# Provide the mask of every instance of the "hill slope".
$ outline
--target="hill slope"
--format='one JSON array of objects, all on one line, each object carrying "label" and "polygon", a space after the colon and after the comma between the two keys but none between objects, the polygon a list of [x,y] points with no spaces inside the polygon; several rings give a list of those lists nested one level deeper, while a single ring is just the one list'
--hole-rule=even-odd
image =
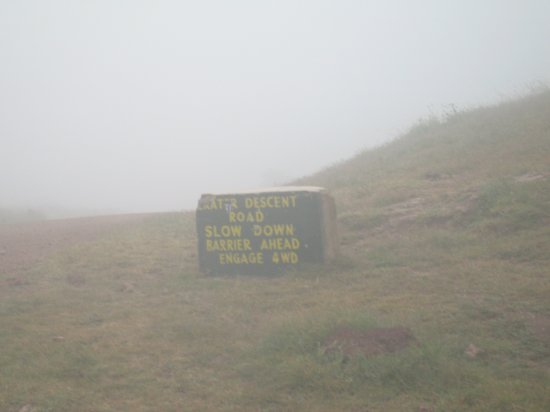
[{"label": "hill slope", "polygon": [[497,106],[459,113],[442,122],[434,121],[419,124],[404,136],[378,149],[364,152],[347,162],[332,167],[299,182],[329,187],[337,200],[344,247],[366,250],[366,246],[379,249],[386,241],[404,236],[417,237],[423,233],[439,236],[449,237],[449,242],[459,242],[461,236],[468,237],[469,250],[478,245],[480,256],[489,245],[509,257],[542,265],[548,262],[550,215],[550,92],[545,92]]},{"label": "hill slope", "polygon": [[[180,213],[127,218],[107,230],[104,218],[93,230],[93,221],[53,223],[0,226],[0,329],[0,410],[5,411],[259,411],[307,410],[324,411],[544,411],[550,409],[550,219],[550,92],[501,105],[457,114],[443,122],[421,123],[401,138],[298,182],[329,187],[338,203],[342,257],[327,267],[311,267],[279,277],[206,277],[198,273],[193,213]],[[18,266],[16,245],[25,246],[35,233],[42,233],[56,242],[40,242],[40,252]],[[347,356],[347,343],[334,344],[334,336],[354,338],[354,345],[370,345],[367,357]],[[75,231],[81,224],[91,236],[78,236]]]},{"label": "hill slope", "polygon": [[537,180],[536,175],[546,179],[550,173],[550,92],[545,92],[497,106],[455,114],[443,122],[433,120],[420,123],[411,129],[409,133],[377,149],[367,151],[346,162],[327,169],[313,176],[301,180],[302,183],[322,185],[330,188],[337,198],[340,211],[355,211],[377,205],[390,203],[401,198],[422,197],[431,203],[448,203],[447,195],[451,195],[457,200],[470,191],[478,191],[483,185],[500,179],[522,181]]}]

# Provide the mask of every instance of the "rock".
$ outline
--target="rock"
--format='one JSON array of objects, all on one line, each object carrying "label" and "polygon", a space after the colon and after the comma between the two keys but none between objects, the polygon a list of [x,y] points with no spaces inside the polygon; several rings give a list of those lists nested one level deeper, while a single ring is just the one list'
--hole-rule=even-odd
[{"label": "rock", "polygon": [[477,357],[482,351],[482,350],[471,343],[467,348],[465,351],[465,354],[472,359]]}]

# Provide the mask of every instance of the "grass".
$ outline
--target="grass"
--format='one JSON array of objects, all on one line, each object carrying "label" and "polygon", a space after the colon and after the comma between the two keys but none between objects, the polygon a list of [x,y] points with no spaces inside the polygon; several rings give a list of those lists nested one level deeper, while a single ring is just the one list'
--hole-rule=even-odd
[{"label": "grass", "polygon": [[[283,411],[287,410],[348,411],[547,411],[550,407],[550,342],[539,322],[550,324],[550,254],[550,178],[550,94],[544,93],[496,107],[455,114],[446,121],[421,124],[397,141],[326,170],[299,183],[329,186],[338,203],[343,255],[326,267],[312,266],[274,278],[246,276],[206,277],[197,271],[194,215],[187,213],[157,215],[92,240],[60,250],[34,266],[16,273],[22,283],[0,283],[0,410],[10,412],[31,404],[34,411]],[[365,330],[377,327],[406,326],[412,330],[419,344],[395,354],[349,360],[322,350],[322,340],[338,324]],[[475,358],[465,354],[471,343],[481,350]]]}]

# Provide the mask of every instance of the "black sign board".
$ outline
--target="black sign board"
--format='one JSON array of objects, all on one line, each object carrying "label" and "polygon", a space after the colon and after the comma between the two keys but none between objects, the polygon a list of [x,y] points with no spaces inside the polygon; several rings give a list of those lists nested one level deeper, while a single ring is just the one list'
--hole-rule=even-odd
[{"label": "black sign board", "polygon": [[322,188],[305,188],[295,187],[234,194],[212,195],[203,195],[200,200],[196,214],[197,231],[198,235],[199,266],[203,272],[211,274],[275,274],[307,262],[325,262],[330,241],[330,230],[327,230],[327,213],[334,212],[333,200]]}]

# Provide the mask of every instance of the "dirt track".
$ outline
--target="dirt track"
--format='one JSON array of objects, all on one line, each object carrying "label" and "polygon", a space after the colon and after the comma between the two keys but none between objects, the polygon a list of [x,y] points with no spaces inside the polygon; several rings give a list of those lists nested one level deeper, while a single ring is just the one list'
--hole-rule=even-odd
[{"label": "dirt track", "polygon": [[128,215],[119,215],[81,218],[62,220],[43,221],[28,223],[0,225],[0,274],[16,272],[28,268],[56,250],[83,241],[93,240],[99,235],[128,224],[139,222],[146,218],[150,214],[132,214]]}]

